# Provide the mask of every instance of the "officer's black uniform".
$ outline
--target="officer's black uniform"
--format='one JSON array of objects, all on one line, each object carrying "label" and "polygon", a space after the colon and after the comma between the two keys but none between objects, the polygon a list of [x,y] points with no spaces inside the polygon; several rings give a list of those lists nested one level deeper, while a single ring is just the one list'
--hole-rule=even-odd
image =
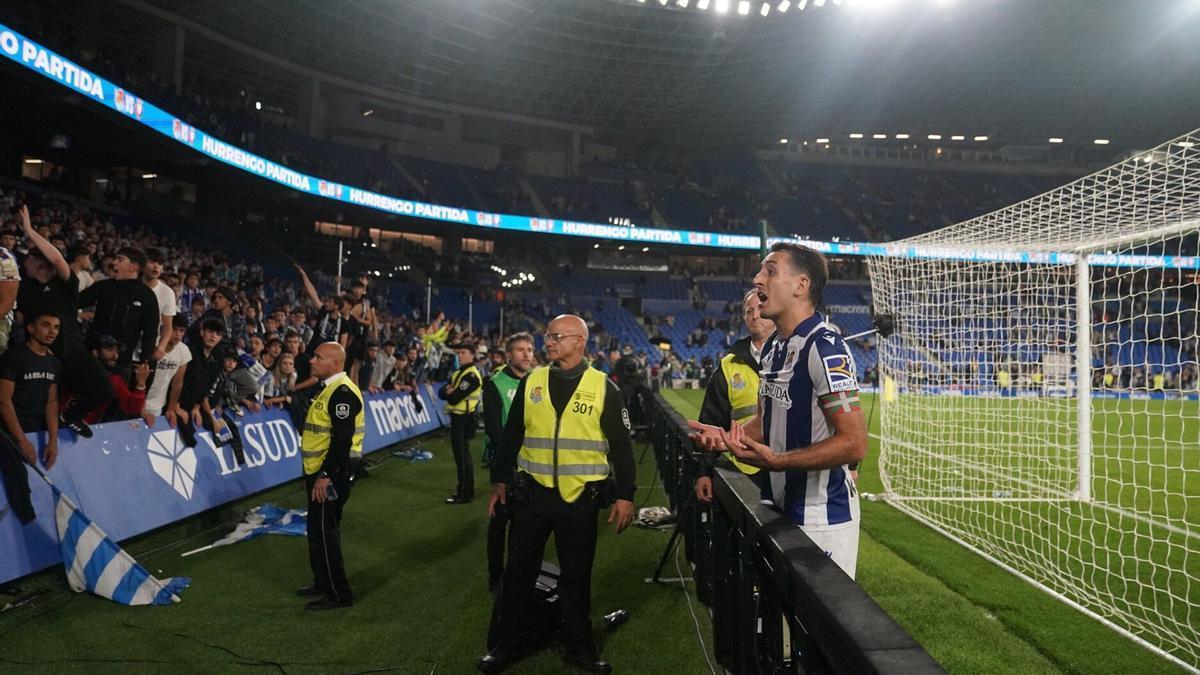
[{"label": "officer's black uniform", "polygon": [[[471,502],[474,497],[474,483],[473,462],[470,452],[470,440],[474,435],[477,423],[474,413],[468,414],[449,413],[451,447],[456,462],[457,482],[456,492],[445,502],[454,504]],[[447,388],[439,392],[439,397],[446,401],[447,405],[456,405],[479,391],[483,383],[476,373],[477,365],[473,362],[462,366],[449,379],[453,381],[455,374],[469,369],[476,368],[475,372],[465,373],[452,390]]]},{"label": "officer's black uniform", "polygon": [[[525,437],[524,411],[526,379],[517,388],[491,472],[491,482],[510,484],[509,504],[512,520],[509,531],[508,561],[503,573],[496,645],[491,654],[501,654],[511,659],[520,653],[529,602],[543,558],[545,544],[553,532],[561,571],[558,588],[563,618],[562,639],[568,655],[584,662],[597,662],[598,658],[591,633],[590,608],[590,579],[597,538],[598,494],[603,482],[591,482],[577,501],[567,504],[557,488],[545,488],[524,474],[523,497],[512,490],[516,461]],[[608,456],[616,477],[616,498],[632,501],[636,490],[636,468],[626,419],[628,415],[619,388],[608,379],[604,410],[600,423],[609,447]],[[582,363],[569,370],[551,369],[549,377],[549,397],[557,415],[562,416],[588,365]]]},{"label": "officer's black uniform", "polygon": [[[305,486],[308,499],[307,535],[310,563],[313,572],[314,586],[301,591],[301,595],[315,596],[321,594],[326,596],[327,606],[352,605],[353,595],[346,576],[340,540],[340,523],[353,486],[353,476],[358,462],[350,457],[357,415],[362,409],[362,402],[347,385],[343,384],[329,397],[328,410],[338,410],[341,405],[348,406],[348,415],[331,415],[330,445],[319,472],[305,476]],[[312,498],[313,487],[317,480],[325,475],[331,479],[337,499],[315,502]],[[310,607],[317,609],[327,608],[316,603],[310,603]]]},{"label": "officer's black uniform", "polygon": [[[497,502],[494,506],[494,516],[489,519],[487,535],[488,591],[494,591],[499,587],[503,571],[504,562],[505,542],[509,523],[511,519],[508,506]],[[482,404],[486,442],[491,449],[493,457],[504,430],[503,409],[500,392],[495,382],[490,379],[483,386]],[[490,468],[491,459],[485,451],[485,466]]]}]

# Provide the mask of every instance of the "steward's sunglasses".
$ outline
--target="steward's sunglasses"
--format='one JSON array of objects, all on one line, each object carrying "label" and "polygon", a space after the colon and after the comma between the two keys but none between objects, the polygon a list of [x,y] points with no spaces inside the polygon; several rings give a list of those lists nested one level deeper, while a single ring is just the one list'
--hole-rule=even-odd
[{"label": "steward's sunglasses", "polygon": [[580,334],[545,333],[543,337],[547,343],[556,344],[567,338],[574,337],[584,337]]}]

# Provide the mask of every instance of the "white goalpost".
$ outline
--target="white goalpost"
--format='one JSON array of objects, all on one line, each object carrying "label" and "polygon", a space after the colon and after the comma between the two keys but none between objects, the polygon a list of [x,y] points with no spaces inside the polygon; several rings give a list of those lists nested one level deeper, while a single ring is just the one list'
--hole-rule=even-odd
[{"label": "white goalpost", "polygon": [[981,217],[887,245],[887,254],[869,258],[875,312],[893,316],[896,332],[879,343],[881,385],[880,470],[888,502],[1191,671],[1200,670],[1200,373],[1197,362],[1200,258],[1200,130],[1181,137],[1057,189]]}]

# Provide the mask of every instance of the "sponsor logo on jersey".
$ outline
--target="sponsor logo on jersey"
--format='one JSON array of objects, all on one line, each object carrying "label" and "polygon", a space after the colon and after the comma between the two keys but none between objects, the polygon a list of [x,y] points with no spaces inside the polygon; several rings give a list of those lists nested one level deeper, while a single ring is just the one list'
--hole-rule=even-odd
[{"label": "sponsor logo on jersey", "polygon": [[833,355],[822,358],[826,374],[827,381],[831,392],[839,392],[857,389],[857,383],[850,360],[848,355]]},{"label": "sponsor logo on jersey", "polygon": [[763,380],[760,385],[760,389],[759,393],[761,398],[769,398],[775,401],[784,409],[790,409],[792,402],[790,398],[790,394],[786,385],[774,382]]}]

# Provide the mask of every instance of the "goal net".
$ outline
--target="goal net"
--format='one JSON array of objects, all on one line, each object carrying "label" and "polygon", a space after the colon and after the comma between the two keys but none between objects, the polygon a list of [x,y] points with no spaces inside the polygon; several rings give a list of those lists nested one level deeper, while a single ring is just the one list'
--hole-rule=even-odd
[{"label": "goal net", "polygon": [[1200,667],[1200,405],[1197,401],[1197,279],[1200,272],[1200,132],[1191,133],[1050,192],[957,225],[887,245],[887,253],[869,259],[876,313],[893,315],[896,331],[879,344],[882,400],[880,470],[888,502],[1192,670]]}]

